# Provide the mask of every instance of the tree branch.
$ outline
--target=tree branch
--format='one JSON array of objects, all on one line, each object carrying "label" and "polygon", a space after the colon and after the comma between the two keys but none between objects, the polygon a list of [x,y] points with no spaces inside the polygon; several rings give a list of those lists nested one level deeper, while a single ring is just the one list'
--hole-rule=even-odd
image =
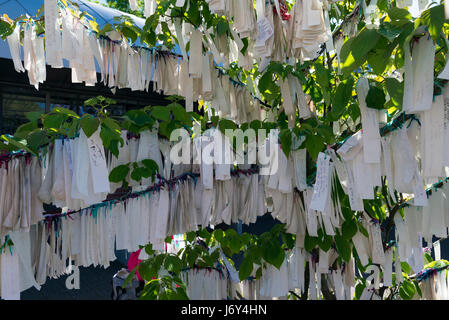
[{"label": "tree branch", "polygon": [[329,288],[327,280],[325,274],[321,274],[321,290],[326,301],[327,300],[336,300],[336,297],[334,293],[333,294]]},{"label": "tree branch", "polygon": [[308,298],[309,280],[310,282],[309,275],[309,262],[306,262],[305,271],[305,275],[304,280],[305,284],[304,285],[304,292],[302,292],[301,300],[307,300]]}]

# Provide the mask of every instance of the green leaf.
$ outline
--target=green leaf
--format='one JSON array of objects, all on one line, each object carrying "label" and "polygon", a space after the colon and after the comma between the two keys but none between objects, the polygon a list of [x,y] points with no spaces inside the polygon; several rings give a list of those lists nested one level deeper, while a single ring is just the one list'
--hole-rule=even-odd
[{"label": "green leaf", "polygon": [[194,26],[198,27],[201,23],[202,19],[201,20],[201,15],[200,13],[198,0],[190,0],[189,4],[188,15],[189,19]]},{"label": "green leaf", "polygon": [[310,252],[316,247],[318,242],[318,238],[316,237],[312,237],[308,235],[308,233],[307,232],[304,241],[304,247],[306,250],[306,251]]},{"label": "green leaf", "polygon": [[[149,275],[146,277],[145,278],[142,274],[142,278],[147,279],[151,279],[158,276],[161,268],[163,264],[165,258],[167,254],[159,254],[150,259],[143,262],[147,262],[148,261],[151,265],[151,267],[149,271]],[[142,263],[139,265],[143,265]]]},{"label": "green leaf", "polygon": [[224,35],[229,31],[230,31],[229,26],[225,19],[220,19],[217,24],[216,28],[217,30],[217,36]]},{"label": "green leaf", "polygon": [[280,135],[281,147],[286,157],[289,157],[290,152],[292,143],[292,134],[290,130],[288,129],[284,129],[280,131]]},{"label": "green leaf", "polygon": [[44,116],[43,123],[44,127],[49,129],[51,128],[55,129],[59,129],[62,124],[65,120],[66,117],[62,114],[48,114]]},{"label": "green leaf", "polygon": [[355,122],[358,117],[360,117],[360,109],[358,104],[352,103],[348,108],[348,112],[353,121]]},{"label": "green leaf", "polygon": [[0,35],[2,39],[2,40],[6,40],[7,37],[13,33],[15,26],[14,24],[10,24],[7,22],[1,19],[0,20]]},{"label": "green leaf", "polygon": [[159,168],[157,164],[154,160],[150,159],[145,159],[141,161],[144,166],[154,172],[154,173],[159,172]]},{"label": "green leaf", "polygon": [[346,220],[352,220],[354,216],[352,210],[346,206],[343,206],[342,204],[341,210],[345,221]]},{"label": "green leaf", "polygon": [[408,300],[412,299],[415,294],[416,290],[414,284],[413,284],[408,280],[404,280],[401,284],[399,291],[400,297],[404,300]]},{"label": "green leaf", "polygon": [[354,219],[353,221],[352,219],[350,220],[345,220],[342,226],[342,237],[348,241],[353,238],[353,236],[357,233],[358,227],[357,229],[357,224]]},{"label": "green leaf", "polygon": [[319,153],[323,150],[324,146],[324,140],[321,136],[315,135],[307,135],[305,142],[305,145],[308,152],[309,152],[313,159],[316,159]]},{"label": "green leaf", "polygon": [[8,150],[10,146],[15,147],[15,148],[20,150],[21,149],[25,150],[31,153],[34,153],[31,149],[27,147],[26,142],[26,140],[16,140],[16,138],[5,135],[3,135],[0,137],[4,140],[8,142]]},{"label": "green leaf", "polygon": [[317,128],[316,130],[318,135],[322,137],[327,144],[333,144],[335,141],[335,139],[332,128],[328,125],[320,124]]},{"label": "green leaf", "polygon": [[237,125],[232,121],[227,119],[221,119],[220,121],[219,119],[218,126],[219,128],[222,133],[225,134],[225,130],[228,129],[234,130],[237,129]]},{"label": "green leaf", "polygon": [[353,42],[351,46],[351,51],[353,56],[356,61],[363,61],[368,53],[376,44],[380,36],[375,29],[369,29],[363,28],[356,37]]},{"label": "green leaf", "polygon": [[320,248],[322,250],[326,252],[331,248],[332,242],[332,236],[326,235],[323,230],[324,229],[319,229],[318,232],[318,237],[317,239],[318,245]]},{"label": "green leaf", "polygon": [[390,101],[392,101],[393,102],[395,106],[402,107],[402,103],[403,95],[404,84],[403,82],[399,82],[397,79],[393,78],[386,78],[385,81],[385,86],[388,93],[390,97]]},{"label": "green leaf", "polygon": [[334,237],[335,242],[336,246],[336,250],[342,258],[344,261],[349,262],[351,255],[351,247],[350,242],[343,237],[338,234],[337,233]]},{"label": "green leaf", "polygon": [[249,128],[250,128],[256,131],[262,128],[262,124],[260,120],[254,120],[249,124]]},{"label": "green leaf", "polygon": [[427,26],[430,34],[434,41],[437,41],[439,37],[443,27],[445,20],[444,6],[443,4],[435,6],[421,13],[421,20],[423,24]]},{"label": "green leaf", "polygon": [[[113,131],[108,127],[104,125],[101,125],[100,136],[100,137],[102,140],[104,147],[110,150],[111,151],[113,151],[110,147],[114,140],[117,142],[120,138],[120,134],[117,135],[117,133]],[[116,156],[117,158],[118,154],[116,154]]]},{"label": "green leaf", "polygon": [[132,44],[133,43],[137,40],[138,36],[138,34],[131,28],[127,26],[122,26],[121,30],[124,36],[131,39]]},{"label": "green leaf", "polygon": [[133,280],[135,275],[137,271],[138,266],[137,266],[133,268],[124,281],[122,285],[122,288],[126,288],[132,281]]},{"label": "green leaf", "polygon": [[219,229],[215,229],[213,232],[213,235],[216,240],[221,243],[221,241],[222,241],[224,237],[224,233],[223,230]]},{"label": "green leaf", "polygon": [[[229,237],[229,246],[233,253],[238,253],[240,252],[241,244],[240,238],[238,234],[233,235],[235,234],[229,235],[227,234],[228,239]],[[226,233],[228,233],[227,231]]]},{"label": "green leaf", "polygon": [[403,28],[400,27],[395,25],[388,22],[383,22],[379,25],[379,29],[376,31],[380,34],[389,40],[392,41],[403,31]]},{"label": "green leaf", "polygon": [[130,110],[125,113],[124,119],[127,119],[139,127],[147,125],[152,124],[152,121],[150,117],[145,111],[141,110]]},{"label": "green leaf", "polygon": [[351,47],[353,42],[355,38],[351,38],[344,42],[340,52],[341,65],[341,69],[343,73],[343,74],[347,75],[357,68],[358,66],[351,52]]},{"label": "green leaf", "polygon": [[369,52],[375,47],[381,35],[374,29],[363,28],[355,38],[352,38],[346,41],[342,47],[340,54],[341,59],[342,63],[342,73],[346,76],[363,64],[366,60]]},{"label": "green leaf", "polygon": [[433,260],[431,256],[431,255],[426,252],[426,253],[423,254],[424,263],[427,264],[431,263],[432,261],[433,263]]},{"label": "green leaf", "polygon": [[73,111],[69,109],[61,107],[55,107],[52,111],[52,113],[57,113],[66,115],[70,117],[79,118],[79,116]]},{"label": "green leaf", "polygon": [[172,255],[168,255],[165,259],[164,264],[164,266],[167,271],[174,272],[175,274],[179,274],[182,268],[182,263],[180,259],[176,256]]},{"label": "green leaf", "polygon": [[151,256],[157,251],[153,250],[153,245],[150,243],[146,245],[145,248],[145,252],[150,256]]},{"label": "green leaf", "polygon": [[407,262],[403,261],[405,262],[400,262],[402,271],[406,273],[406,274],[410,274],[412,270],[410,266]]},{"label": "green leaf", "polygon": [[366,237],[369,238],[369,236],[368,232],[362,224],[363,223],[358,223],[358,227],[360,232]]},{"label": "green leaf", "polygon": [[98,129],[99,123],[100,123],[98,118],[91,116],[93,115],[87,114],[83,116],[80,121],[80,125],[87,137],[89,137]]},{"label": "green leaf", "polygon": [[412,18],[411,14],[405,9],[393,6],[388,10],[388,14],[391,20],[411,20]]},{"label": "green leaf", "polygon": [[416,291],[421,298],[422,296],[422,292],[419,286],[419,283],[415,280],[413,280],[413,283],[415,286]]},{"label": "green leaf", "polygon": [[123,181],[127,176],[130,170],[130,169],[129,165],[119,165],[112,170],[109,175],[109,181],[117,183]]},{"label": "green leaf", "polygon": [[46,133],[46,132],[41,129],[37,129],[37,130],[30,133],[27,138],[27,144],[29,148],[33,150],[37,153],[39,148],[40,147],[48,143],[49,141],[48,137]]},{"label": "green leaf", "polygon": [[[142,171],[140,171],[143,178],[147,178],[154,177],[155,173],[152,169],[145,167],[141,167],[140,170]],[[153,180],[154,182],[154,179]]]},{"label": "green leaf", "polygon": [[143,168],[139,167],[135,167],[137,168],[134,168],[130,175],[132,179],[136,181],[140,181],[145,173],[144,172]]},{"label": "green leaf", "polygon": [[258,86],[259,90],[262,94],[266,93],[267,91],[272,92],[272,93],[277,91],[280,92],[278,88],[273,80],[273,73],[268,71],[263,74],[259,80]]},{"label": "green leaf", "polygon": [[383,109],[386,101],[385,99],[385,95],[383,90],[373,85],[371,85],[367,96],[365,100],[367,104],[367,107],[375,109]]},{"label": "green leaf", "polygon": [[262,275],[262,267],[260,266],[256,271],[255,279],[256,277],[256,279],[260,279]]},{"label": "green leaf", "polygon": [[314,66],[316,71],[316,79],[318,83],[322,89],[323,97],[326,104],[330,104],[330,96],[329,81],[330,71],[323,66],[320,62],[316,62]]},{"label": "green leaf", "polygon": [[42,114],[44,114],[44,112],[42,111],[34,111],[32,112],[27,112],[26,115],[27,119],[37,124],[38,120],[40,119]]},{"label": "green leaf", "polygon": [[241,39],[244,45],[240,51],[243,54],[241,55],[246,55],[246,52],[248,48],[249,44],[249,42],[248,37],[243,38]]},{"label": "green leaf", "polygon": [[253,270],[253,261],[250,256],[245,256],[239,268],[239,279],[242,281],[248,278],[251,274]]},{"label": "green leaf", "polygon": [[[403,30],[397,39],[399,45],[398,52],[398,53],[403,52],[402,48],[404,45],[404,43],[409,43],[411,38],[412,38],[416,30],[420,25],[421,24],[421,20],[420,19],[416,19],[414,23],[410,21],[406,20],[408,21],[400,27],[404,29]],[[396,67],[402,67],[403,63],[403,61],[400,65],[396,65]]]},{"label": "green leaf", "polygon": [[[143,300],[155,300],[158,298],[160,289],[160,284],[158,279],[154,279],[154,280],[149,281],[145,286],[141,294],[140,299]],[[139,267],[139,273],[141,272]]]},{"label": "green leaf", "polygon": [[104,118],[103,120],[102,118],[102,123],[104,123],[107,127],[113,131],[115,131],[119,136],[121,132],[120,124],[119,126],[118,120],[117,122],[116,120],[109,118]]},{"label": "green leaf", "polygon": [[216,249],[212,252],[210,256],[212,260],[212,261],[211,265],[212,264],[219,260],[221,250],[217,248],[218,249]]},{"label": "green leaf", "polygon": [[159,120],[166,121],[170,121],[170,111],[167,107],[154,106],[151,110],[151,115],[155,118]]},{"label": "green leaf", "polygon": [[344,112],[347,105],[352,96],[352,91],[354,83],[354,79],[351,77],[339,83],[332,100],[332,107],[331,111],[327,116],[330,121],[335,121],[339,119]]},{"label": "green leaf", "polygon": [[119,146],[118,148],[119,142],[122,146],[124,144],[123,139],[118,140],[116,139],[112,139],[109,144],[108,146],[108,150],[117,158],[118,158],[119,152]]},{"label": "green leaf", "polygon": [[222,249],[224,254],[227,256],[232,256],[232,252],[230,248],[226,246],[223,246],[222,244]]},{"label": "green leaf", "polygon": [[[373,69],[376,74],[380,75],[385,71],[386,67],[389,62],[389,57],[392,53],[384,47],[382,48],[376,48],[374,49],[368,54],[367,59],[369,66]],[[388,56],[385,55],[388,53]]]},{"label": "green leaf", "polygon": [[104,25],[102,29],[101,29],[99,33],[103,35],[107,34],[106,33],[114,30],[113,26],[109,23],[108,23]]},{"label": "green leaf", "polygon": [[244,246],[248,245],[251,239],[251,235],[250,234],[245,232],[246,233],[241,234],[241,237],[240,235],[242,245]]},{"label": "green leaf", "polygon": [[270,237],[266,239],[261,240],[261,250],[262,258],[267,262],[278,268],[279,270],[281,266],[285,257],[285,253],[281,246],[278,237]]},{"label": "green leaf", "polygon": [[192,122],[191,116],[190,116],[182,106],[176,103],[170,105],[168,105],[172,107],[172,111],[174,116],[176,120],[180,121],[185,125],[191,126]]},{"label": "green leaf", "polygon": [[355,299],[358,300],[359,300],[366,286],[362,283],[358,283],[356,286],[355,291]]},{"label": "green leaf", "polygon": [[193,231],[189,231],[191,232],[187,232],[186,235],[186,239],[188,242],[192,242],[194,241],[196,237],[196,233]]},{"label": "green leaf", "polygon": [[37,128],[37,125],[33,122],[28,122],[26,123],[21,125],[17,128],[15,134],[13,135],[17,138],[22,139],[26,138],[29,134],[30,133]]}]

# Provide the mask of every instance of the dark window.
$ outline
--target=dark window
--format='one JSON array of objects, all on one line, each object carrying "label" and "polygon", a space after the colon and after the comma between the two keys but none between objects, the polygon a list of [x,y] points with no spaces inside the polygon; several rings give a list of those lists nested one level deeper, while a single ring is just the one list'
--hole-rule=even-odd
[{"label": "dark window", "polygon": [[3,108],[2,119],[3,117],[2,129],[2,133],[8,133],[13,134],[16,128],[22,124],[28,121],[26,117],[26,112],[37,111],[41,111],[45,112],[45,99],[39,99],[39,97],[34,97],[11,94],[6,94],[6,93],[2,95]]}]

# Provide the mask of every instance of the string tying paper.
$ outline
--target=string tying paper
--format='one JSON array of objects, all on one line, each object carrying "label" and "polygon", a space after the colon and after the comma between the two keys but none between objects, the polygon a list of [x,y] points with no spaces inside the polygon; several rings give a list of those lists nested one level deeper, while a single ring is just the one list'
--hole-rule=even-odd
[{"label": "string tying paper", "polygon": [[[90,212],[91,215],[100,208],[107,207],[111,208],[115,204],[126,201],[129,199],[149,195],[156,192],[160,192],[160,190],[164,188],[173,189],[176,184],[191,179],[195,184],[200,174],[196,173],[192,173],[188,172],[168,180],[158,175],[159,182],[142,191],[132,192],[126,192],[111,194],[111,196],[117,196],[119,197],[101,202],[82,209],[71,211],[71,210],[64,212],[59,208],[56,210],[50,212],[48,211],[44,213],[44,221],[49,222],[65,217],[70,217],[70,215],[77,213]],[[257,167],[244,170],[239,169],[231,170],[231,175],[235,176],[244,175],[250,175],[258,173],[259,169]]]}]

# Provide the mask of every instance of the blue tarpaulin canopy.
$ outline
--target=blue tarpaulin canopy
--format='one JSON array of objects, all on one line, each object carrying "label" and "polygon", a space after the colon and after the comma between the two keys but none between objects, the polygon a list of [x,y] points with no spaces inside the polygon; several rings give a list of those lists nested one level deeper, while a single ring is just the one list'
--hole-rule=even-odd
[{"label": "blue tarpaulin canopy", "polygon": [[[71,2],[78,4],[82,12],[85,11],[92,15],[100,26],[103,26],[108,23],[112,23],[115,16],[125,15],[131,17],[139,28],[142,28],[146,20],[130,14],[111,8],[106,7],[101,4],[99,4],[84,0],[71,0]],[[6,0],[2,1],[0,0],[0,12],[5,13],[13,20],[23,14],[27,14],[34,17],[39,8],[43,5],[44,1],[42,0]],[[106,1],[99,1],[105,4],[106,4]]]},{"label": "blue tarpaulin canopy", "polygon": [[[101,28],[108,23],[114,24],[114,17],[125,15],[131,18],[139,28],[143,28],[145,23],[145,19],[112,8],[106,7],[101,4],[94,3],[86,0],[71,0],[71,2],[79,5],[81,11],[85,11],[91,15],[99,25]],[[0,15],[7,14],[12,20],[20,16],[20,15],[27,14],[32,17],[36,15],[40,7],[44,4],[44,0],[0,0]],[[0,41],[0,58],[6,58],[11,59],[11,57],[7,41]],[[178,54],[181,54],[178,46],[176,46],[173,51]],[[106,4],[105,0],[100,1],[100,3]]]}]

